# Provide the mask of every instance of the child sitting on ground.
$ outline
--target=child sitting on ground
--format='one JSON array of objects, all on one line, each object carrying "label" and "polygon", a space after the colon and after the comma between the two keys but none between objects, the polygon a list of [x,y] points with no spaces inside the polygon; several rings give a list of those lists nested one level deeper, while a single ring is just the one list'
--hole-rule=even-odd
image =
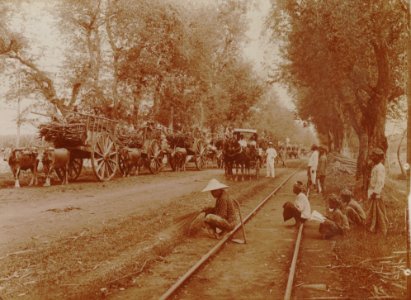
[{"label": "child sitting on ground", "polygon": [[305,186],[301,181],[297,181],[293,186],[293,191],[297,196],[294,203],[287,201],[283,206],[283,215],[284,221],[294,218],[297,226],[302,223],[303,223],[308,219],[310,219],[311,215],[311,210],[310,203],[305,193]]},{"label": "child sitting on ground", "polygon": [[319,231],[324,239],[328,239],[334,236],[338,235],[342,235],[346,233],[349,229],[349,224],[347,216],[342,212],[342,203],[335,194],[329,194],[328,199],[329,212],[326,216],[327,218],[324,222],[320,224]]}]

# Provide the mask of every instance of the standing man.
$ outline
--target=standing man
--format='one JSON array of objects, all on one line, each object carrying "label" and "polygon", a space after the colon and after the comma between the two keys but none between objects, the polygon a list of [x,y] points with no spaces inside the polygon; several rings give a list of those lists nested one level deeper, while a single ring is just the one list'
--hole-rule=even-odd
[{"label": "standing man", "polygon": [[310,189],[313,184],[314,188],[315,188],[316,184],[316,179],[318,163],[319,157],[318,146],[314,144],[313,144],[311,148],[312,152],[308,164],[307,172],[308,178],[307,188]]},{"label": "standing man", "polygon": [[385,182],[385,168],[383,164],[384,156],[384,152],[380,148],[376,148],[371,151],[370,157],[373,163],[373,167],[371,173],[370,181],[368,189],[368,198],[371,204],[371,205],[367,214],[367,224],[371,232],[375,232],[381,230],[384,235],[388,234],[387,233],[387,226],[388,220],[386,215],[386,211],[385,204],[382,198],[382,192]]},{"label": "standing man", "polygon": [[[210,191],[212,195],[216,200],[215,207],[207,207],[202,210],[205,214],[205,219],[204,221],[207,227],[209,233],[213,235],[218,239],[226,232],[230,231],[235,227],[236,221],[234,206],[225,189],[229,187],[228,186],[219,182],[217,179],[211,179],[206,187],[201,191],[204,192]],[[220,233],[217,229],[219,229]]]},{"label": "standing man", "polygon": [[318,192],[320,193],[324,193],[325,189],[325,182],[327,163],[327,151],[325,147],[326,146],[320,146],[319,149],[319,159],[317,173],[317,184]]},{"label": "standing man", "polygon": [[275,158],[277,157],[277,153],[273,146],[273,144],[271,141],[268,143],[268,147],[266,151],[266,167],[267,173],[266,177],[270,177],[274,178],[275,176],[275,171],[274,166]]}]

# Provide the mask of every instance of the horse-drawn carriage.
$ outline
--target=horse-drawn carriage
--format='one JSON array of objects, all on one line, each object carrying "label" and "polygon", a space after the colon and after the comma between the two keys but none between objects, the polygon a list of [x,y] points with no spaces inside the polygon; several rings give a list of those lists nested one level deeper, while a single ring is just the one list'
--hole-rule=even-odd
[{"label": "horse-drawn carriage", "polygon": [[[91,159],[91,166],[96,177],[100,181],[107,181],[113,178],[118,170],[124,168],[124,163],[119,155],[120,149],[127,146],[119,137],[119,122],[105,117],[76,112],[70,112],[64,121],[47,123],[40,126],[40,136],[45,138],[46,141],[53,143],[55,148],[66,148],[70,153],[70,160],[68,170],[69,181],[73,181],[77,179],[82,170],[84,159]],[[142,144],[141,155],[145,164],[152,173],[157,173],[161,164],[161,154],[159,142],[147,127],[142,127],[141,132]],[[56,169],[57,176],[62,180],[64,176],[62,170]]]},{"label": "horse-drawn carriage", "polygon": [[233,137],[226,138],[224,145],[224,164],[226,176],[234,177],[232,170],[234,166],[236,170],[235,178],[239,176],[239,169],[241,172],[241,177],[243,180],[245,175],[250,178],[253,172],[254,177],[258,179],[262,161],[262,154],[258,142],[257,130],[253,129],[247,129],[237,128],[233,130]]}]

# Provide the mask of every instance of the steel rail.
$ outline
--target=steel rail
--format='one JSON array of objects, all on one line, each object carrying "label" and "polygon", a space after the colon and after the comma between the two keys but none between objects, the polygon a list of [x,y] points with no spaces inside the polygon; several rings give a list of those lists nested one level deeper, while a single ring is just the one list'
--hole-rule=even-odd
[{"label": "steel rail", "polygon": [[288,279],[285,293],[284,300],[288,300],[291,299],[293,285],[296,268],[299,250],[302,236],[303,228],[304,224],[300,224],[294,251],[291,266],[290,265],[289,275]]},{"label": "steel rail", "polygon": [[[291,265],[289,270],[289,274],[287,282],[286,291],[285,290],[284,300],[290,300],[292,295],[293,284],[294,280],[297,262],[300,247],[302,236],[303,229],[304,223],[300,224],[295,246],[292,260]],[[310,189],[308,188],[307,194],[307,198],[309,197]]]},{"label": "steel rail", "polygon": [[[158,299],[165,300],[172,296],[199,268],[215,254],[224,246],[226,242],[230,240],[237,231],[243,226],[239,223],[232,231],[228,233],[211,249],[195,264],[182,276]],[[245,225],[248,222],[266,202],[282,188],[294,175],[300,171],[300,167],[298,167],[296,171],[295,171],[285,179],[267,196],[255,207],[253,211],[248,214],[243,221]]]}]

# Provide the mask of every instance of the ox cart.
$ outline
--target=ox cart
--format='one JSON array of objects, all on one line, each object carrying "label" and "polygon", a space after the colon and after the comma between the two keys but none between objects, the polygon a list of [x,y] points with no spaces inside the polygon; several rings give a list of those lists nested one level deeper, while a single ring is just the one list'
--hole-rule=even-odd
[{"label": "ox cart", "polygon": [[[113,178],[118,170],[122,168],[122,162],[119,155],[120,148],[128,146],[120,138],[119,129],[121,124],[117,121],[100,116],[76,112],[70,112],[66,118],[65,122],[51,122],[40,126],[40,136],[49,142],[53,143],[55,148],[67,148],[70,152],[70,161],[68,170],[69,180],[72,181],[76,180],[81,173],[84,159],[90,159],[92,169],[96,178],[100,181],[107,181]],[[146,165],[152,173],[157,173],[161,162],[160,152],[160,147],[158,141],[147,133],[142,135],[143,140],[142,157]],[[64,176],[62,170],[56,168],[56,172],[61,181]],[[150,131],[144,128],[142,128],[143,133]]]},{"label": "ox cart", "polygon": [[186,157],[185,162],[193,162],[195,165],[197,170],[201,170],[206,167],[207,153],[207,148],[206,143],[201,135],[195,133],[191,134],[177,133],[167,134],[166,138],[171,149],[168,155],[168,159],[171,167],[174,172],[178,168],[177,165],[174,154],[179,151],[184,151]]}]

